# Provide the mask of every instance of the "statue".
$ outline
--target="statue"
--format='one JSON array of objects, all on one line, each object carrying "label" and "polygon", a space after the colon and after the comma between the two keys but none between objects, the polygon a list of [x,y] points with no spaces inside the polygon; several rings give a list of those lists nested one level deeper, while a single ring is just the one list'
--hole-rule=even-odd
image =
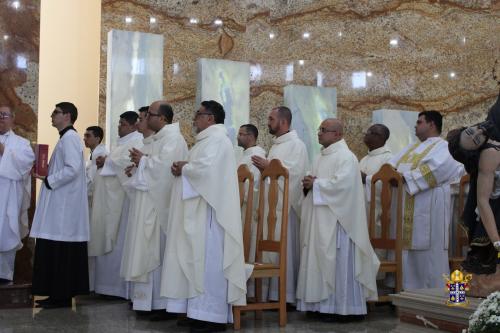
[{"label": "statue", "polygon": [[[492,292],[500,290],[500,238],[499,234],[500,226],[500,93],[497,101],[491,108],[485,121],[472,126],[451,131],[448,136],[450,154],[458,161],[464,164],[465,168],[470,175],[470,184],[469,191],[463,214],[463,223],[468,235],[469,244],[470,248],[465,259],[461,264],[463,270],[472,274],[469,296],[486,297]],[[493,69],[493,77],[497,78]]]}]

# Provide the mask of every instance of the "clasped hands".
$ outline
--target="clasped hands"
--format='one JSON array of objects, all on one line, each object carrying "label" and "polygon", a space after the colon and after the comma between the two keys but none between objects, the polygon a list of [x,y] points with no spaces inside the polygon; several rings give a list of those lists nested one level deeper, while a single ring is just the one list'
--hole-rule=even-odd
[{"label": "clasped hands", "polygon": [[176,161],[178,162],[174,162],[171,167],[171,171],[174,176],[181,176],[182,174],[182,168],[189,162],[185,161]]}]

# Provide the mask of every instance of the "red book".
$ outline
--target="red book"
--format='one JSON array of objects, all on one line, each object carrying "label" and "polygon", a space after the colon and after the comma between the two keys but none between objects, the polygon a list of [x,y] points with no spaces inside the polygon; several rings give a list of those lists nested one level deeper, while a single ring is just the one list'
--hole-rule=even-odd
[{"label": "red book", "polygon": [[47,176],[48,174],[48,148],[49,148],[47,144],[36,144],[34,148],[35,152],[35,160],[36,158],[34,169],[35,173],[41,176]]}]

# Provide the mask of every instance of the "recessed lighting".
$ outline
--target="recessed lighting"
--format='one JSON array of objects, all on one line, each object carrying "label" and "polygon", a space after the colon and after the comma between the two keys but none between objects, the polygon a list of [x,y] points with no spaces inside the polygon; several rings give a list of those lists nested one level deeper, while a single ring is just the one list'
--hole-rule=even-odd
[{"label": "recessed lighting", "polygon": [[269,37],[270,39],[274,39],[275,37],[275,33],[269,33]]},{"label": "recessed lighting", "polygon": [[454,72],[450,72],[449,74],[450,78],[455,78],[456,77],[456,73]]},{"label": "recessed lighting", "polygon": [[19,9],[20,7],[20,1],[13,1],[12,3],[12,7],[16,9]]},{"label": "recessed lighting", "polygon": [[465,44],[466,44],[466,39],[465,35],[462,39],[462,43]]},{"label": "recessed lighting", "polygon": [[298,61],[299,65],[302,65],[300,66],[304,65],[305,61],[304,60],[300,60]]},{"label": "recessed lighting", "polygon": [[223,21],[220,19],[216,19],[215,21],[214,19],[214,24],[219,26],[223,24]]},{"label": "recessed lighting", "polygon": [[435,79],[439,78],[439,74],[438,73],[434,73],[436,74],[433,74],[433,78]]},{"label": "recessed lighting", "polygon": [[368,77],[372,77],[373,73],[372,75],[372,72],[367,72],[366,75]]},{"label": "recessed lighting", "polygon": [[190,18],[189,23],[193,24],[197,24],[199,22],[197,18]]},{"label": "recessed lighting", "polygon": [[389,43],[390,43],[391,46],[397,46],[398,44],[398,39],[394,39],[396,38],[392,39],[391,39]]},{"label": "recessed lighting", "polygon": [[4,40],[8,40],[10,38],[9,35],[3,35],[3,38]]},{"label": "recessed lighting", "polygon": [[304,32],[302,36],[305,40],[306,39],[310,38],[310,33],[308,32]]},{"label": "recessed lighting", "polygon": [[338,35],[337,33],[338,37],[342,37],[343,33],[340,31],[339,33],[338,31]]},{"label": "recessed lighting", "polygon": [[131,23],[132,21],[132,17],[127,16],[126,18],[125,16],[125,22],[127,23]]},{"label": "recessed lighting", "polygon": [[155,24],[157,21],[158,20],[154,17],[150,17],[150,22],[151,24]]}]

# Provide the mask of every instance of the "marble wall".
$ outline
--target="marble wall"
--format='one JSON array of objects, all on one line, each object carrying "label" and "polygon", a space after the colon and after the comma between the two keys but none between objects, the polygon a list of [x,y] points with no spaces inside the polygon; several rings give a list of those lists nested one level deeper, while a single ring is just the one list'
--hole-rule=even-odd
[{"label": "marble wall", "polygon": [[14,131],[32,141],[36,141],[37,135],[38,80],[39,48],[40,16],[40,1],[14,1],[0,0],[0,104],[6,104],[13,107],[16,114]]},{"label": "marble wall", "polygon": [[498,87],[491,74],[495,59],[500,57],[500,2],[483,0],[415,1],[389,0],[370,1],[296,0],[102,0],[102,42],[100,96],[100,123],[105,124],[106,68],[106,37],[109,30],[114,29],[148,32],[163,34],[165,40],[163,73],[164,77],[164,97],[171,102],[185,134],[191,135],[191,121],[195,106],[197,58],[216,58],[249,62],[251,66],[250,99],[250,120],[261,128],[260,144],[270,146],[270,136],[265,134],[267,113],[272,107],[283,104],[283,87],[290,84],[337,87],[337,113],[346,123],[346,139],[357,155],[362,156],[365,152],[362,142],[362,132],[371,124],[371,111],[385,109],[417,111],[435,109],[445,114],[445,130],[482,119],[498,94]]}]

